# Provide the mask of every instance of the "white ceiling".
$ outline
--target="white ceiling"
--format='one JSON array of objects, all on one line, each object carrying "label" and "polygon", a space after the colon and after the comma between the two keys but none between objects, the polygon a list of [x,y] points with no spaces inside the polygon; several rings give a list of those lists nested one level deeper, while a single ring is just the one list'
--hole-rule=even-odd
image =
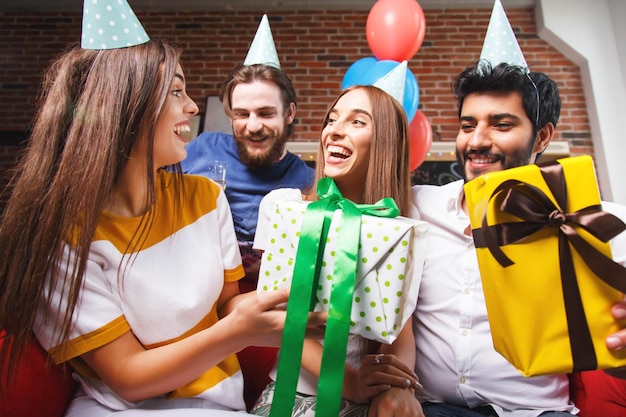
[{"label": "white ceiling", "polygon": [[[128,0],[135,11],[162,10],[194,11],[199,10],[233,10],[261,10],[265,11],[278,10],[317,10],[321,9],[360,10],[369,10],[376,0]],[[28,11],[39,12],[62,11],[82,11],[83,0],[0,0],[0,11]],[[460,8],[491,8],[494,0],[419,0],[418,3],[425,9]],[[535,5],[536,0],[501,0],[505,8],[516,7],[529,7]]]}]

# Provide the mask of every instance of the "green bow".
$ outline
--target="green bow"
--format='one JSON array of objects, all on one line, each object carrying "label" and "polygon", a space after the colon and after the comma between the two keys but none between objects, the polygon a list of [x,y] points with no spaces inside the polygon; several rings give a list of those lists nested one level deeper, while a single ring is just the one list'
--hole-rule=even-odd
[{"label": "green bow", "polygon": [[[342,210],[336,248],[331,292],[316,405],[316,416],[338,416],[340,406],[353,296],[358,262],[357,258],[359,245],[362,214],[391,218],[399,216],[399,210],[393,198],[385,198],[374,204],[356,204],[343,197],[332,178],[321,178],[317,185],[318,200],[309,204],[304,215],[292,278],[290,298],[288,304],[275,389],[270,416],[292,416],[308,314],[315,307],[319,276],[327,236],[334,211],[338,209]],[[308,306],[303,300],[309,300]]]}]

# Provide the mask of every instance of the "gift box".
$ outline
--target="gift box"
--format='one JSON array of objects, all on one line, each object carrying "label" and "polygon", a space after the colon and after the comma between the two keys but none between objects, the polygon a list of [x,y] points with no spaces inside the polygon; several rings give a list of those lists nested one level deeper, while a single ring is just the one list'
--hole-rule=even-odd
[{"label": "gift box", "polygon": [[373,205],[359,205],[343,198],[332,179],[323,177],[317,184],[318,201],[312,202],[278,201],[271,217],[267,243],[262,257],[257,288],[259,292],[276,290],[282,286],[291,286],[281,350],[288,353],[280,356],[271,413],[271,417],[280,417],[292,414],[300,365],[307,316],[309,311],[328,311],[316,404],[316,415],[325,416],[338,415],[341,400],[348,335],[352,333],[385,343],[393,342],[414,310],[416,304],[425,252],[426,223],[398,216],[399,211],[392,198],[384,199]]},{"label": "gift box", "polygon": [[[391,344],[415,308],[424,259],[427,223],[403,217],[382,218],[364,214],[361,218],[360,242],[357,250],[358,268],[355,281],[351,312],[350,333],[357,334],[369,339]],[[291,285],[292,277],[304,214],[309,203],[296,201],[277,201],[275,209],[271,216],[268,240],[262,257],[257,288],[258,292],[277,290],[281,287]],[[323,254],[319,259],[311,259],[310,262],[319,262],[320,270],[315,299],[314,311],[327,311],[329,306],[338,236],[341,231],[341,209],[333,212]]]},{"label": "gift box", "polygon": [[610,352],[605,345],[605,338],[624,326],[609,315],[611,306],[621,299],[626,289],[626,269],[612,260],[608,241],[626,228],[623,222],[613,215],[602,211],[593,162],[588,156],[561,159],[553,163],[527,166],[486,174],[466,183],[465,193],[484,291],[494,347],[525,376],[566,373],[622,366],[626,365],[626,352]]}]

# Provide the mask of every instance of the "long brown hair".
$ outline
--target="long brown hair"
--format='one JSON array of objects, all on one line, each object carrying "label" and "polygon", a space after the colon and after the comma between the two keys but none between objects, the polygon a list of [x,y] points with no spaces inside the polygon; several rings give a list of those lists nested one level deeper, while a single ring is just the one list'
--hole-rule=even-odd
[{"label": "long brown hair", "polygon": [[[371,143],[370,158],[362,201],[356,203],[372,204],[385,197],[392,197],[400,209],[401,215],[408,216],[410,205],[410,193],[409,144],[408,123],[403,107],[392,97],[377,87],[369,86],[355,86],[344,89],[328,108],[323,119],[322,131],[326,126],[331,112],[341,97],[347,93],[356,89],[363,89],[369,97],[372,109],[373,125],[373,137]],[[316,180],[324,177],[325,160],[321,140],[316,161]]]},{"label": "long brown hair", "polygon": [[[86,50],[75,47],[62,55],[53,63],[44,78],[41,103],[27,147],[12,179],[12,193],[0,225],[0,325],[7,333],[0,354],[0,370],[3,375],[13,375],[24,348],[31,336],[38,304],[51,305],[50,295],[58,285],[67,288],[67,308],[59,313],[60,321],[53,324],[61,342],[67,337],[85,272],[90,245],[98,219],[117,182],[141,131],[147,138],[148,149],[146,186],[148,190],[146,207],[150,207],[155,198],[156,182],[153,165],[154,128],[171,84],[180,56],[179,49],[159,40],[152,40],[147,43],[132,47],[108,50]],[[150,227],[149,215],[145,215],[135,237],[127,249],[128,253],[139,247]],[[74,255],[70,261],[63,261],[63,250],[70,241]]]}]

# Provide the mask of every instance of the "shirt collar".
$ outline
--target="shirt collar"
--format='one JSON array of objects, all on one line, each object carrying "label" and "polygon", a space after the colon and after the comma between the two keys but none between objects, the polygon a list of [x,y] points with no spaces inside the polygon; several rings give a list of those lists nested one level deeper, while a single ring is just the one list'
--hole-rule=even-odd
[{"label": "shirt collar", "polygon": [[451,186],[455,188],[451,194],[449,199],[447,203],[447,211],[454,212],[458,213],[463,211],[461,202],[464,195],[464,188],[463,190],[464,183],[462,179],[457,181]]}]

